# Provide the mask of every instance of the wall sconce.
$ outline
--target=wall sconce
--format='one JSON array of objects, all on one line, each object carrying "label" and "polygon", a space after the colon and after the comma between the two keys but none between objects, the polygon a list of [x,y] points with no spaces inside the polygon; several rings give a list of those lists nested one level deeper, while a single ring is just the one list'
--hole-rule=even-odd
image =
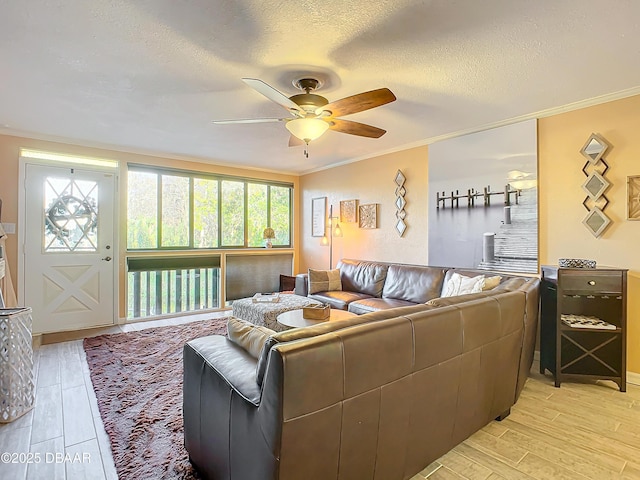
[{"label": "wall sconce", "polygon": [[[330,262],[329,269],[333,269],[333,260],[332,256],[333,250],[333,237],[342,237],[342,231],[340,226],[338,222],[339,217],[334,217],[332,213],[332,205],[330,205],[329,212],[329,233],[328,237],[325,229],[325,234],[322,238],[320,242],[322,246],[328,246],[330,249]],[[335,228],[334,225],[334,219],[335,221]]]}]

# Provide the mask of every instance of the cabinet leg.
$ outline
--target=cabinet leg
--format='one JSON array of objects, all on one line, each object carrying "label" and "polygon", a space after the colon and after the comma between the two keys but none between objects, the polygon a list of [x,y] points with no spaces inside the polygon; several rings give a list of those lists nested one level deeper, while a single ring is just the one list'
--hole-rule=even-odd
[{"label": "cabinet leg", "polygon": [[560,383],[562,382],[558,381],[560,380],[556,378],[554,384],[556,388],[559,388],[560,387]]},{"label": "cabinet leg", "polygon": [[508,409],[497,417],[496,418],[497,421],[501,421],[505,419],[510,413],[510,409]]},{"label": "cabinet leg", "polygon": [[545,371],[545,367],[541,364],[543,363],[540,363],[540,374],[543,374],[544,376]]}]

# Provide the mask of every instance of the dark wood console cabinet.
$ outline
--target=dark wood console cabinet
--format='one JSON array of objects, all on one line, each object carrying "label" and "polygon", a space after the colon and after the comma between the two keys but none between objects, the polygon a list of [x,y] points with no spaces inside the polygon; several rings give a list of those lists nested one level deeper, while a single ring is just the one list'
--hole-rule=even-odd
[{"label": "dark wood console cabinet", "polygon": [[[545,370],[549,370],[554,376],[556,388],[560,386],[561,382],[573,378],[587,378],[612,380],[617,384],[622,392],[626,391],[626,322],[627,270],[603,267],[593,269],[583,268],[561,268],[554,266],[542,266],[540,345],[540,372],[544,374]],[[596,317],[616,328],[614,329],[578,328],[567,325],[562,319],[563,315]]]}]

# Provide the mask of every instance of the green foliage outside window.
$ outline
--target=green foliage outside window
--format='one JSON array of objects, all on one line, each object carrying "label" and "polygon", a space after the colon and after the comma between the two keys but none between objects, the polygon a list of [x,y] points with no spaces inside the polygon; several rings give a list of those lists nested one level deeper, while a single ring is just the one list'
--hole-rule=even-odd
[{"label": "green foliage outside window", "polygon": [[218,241],[219,226],[218,211],[218,198],[219,184],[218,180],[194,178],[194,248],[214,248],[219,246]]},{"label": "green foliage outside window", "polygon": [[158,228],[158,213],[157,209],[158,195],[158,175],[154,173],[130,170],[128,173],[128,213],[127,244],[129,249],[154,249],[158,247],[158,241],[157,236]]},{"label": "green foliage outside window", "polygon": [[263,231],[268,227],[275,229],[276,237],[272,242],[273,246],[291,246],[291,209],[292,187],[251,180],[220,178],[203,174],[165,171],[134,167],[128,171],[128,202],[127,243],[128,249],[186,249],[240,247],[260,247],[264,246]]},{"label": "green foliage outside window", "polygon": [[244,182],[230,181],[221,181],[222,187],[222,203],[221,207],[222,217],[222,246],[244,246],[244,226],[245,222],[244,213],[244,198],[245,186]]},{"label": "green foliage outside window", "polygon": [[248,186],[248,200],[247,204],[248,214],[248,247],[259,247],[264,245],[263,233],[268,224],[267,200],[268,186],[263,184],[256,184],[250,183]]}]

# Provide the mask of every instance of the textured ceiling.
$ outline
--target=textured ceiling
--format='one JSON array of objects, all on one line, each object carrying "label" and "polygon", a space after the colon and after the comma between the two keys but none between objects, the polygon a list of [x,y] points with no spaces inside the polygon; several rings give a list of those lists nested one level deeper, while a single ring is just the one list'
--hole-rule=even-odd
[{"label": "textured ceiling", "polygon": [[[0,8],[0,132],[131,151],[298,173],[423,143],[431,139],[618,92],[640,93],[640,0],[383,0],[375,2],[359,0],[130,0],[2,0]],[[284,110],[242,83],[241,77],[260,78],[289,96],[298,93],[290,81],[304,72],[317,73],[327,84],[318,93],[331,100],[382,87],[389,87],[398,98],[397,102],[345,118],[387,129],[388,133],[380,139],[362,138],[330,131],[311,145],[309,158],[305,158],[301,147],[288,148],[289,135],[283,124],[212,125],[211,120],[282,116]]]}]

